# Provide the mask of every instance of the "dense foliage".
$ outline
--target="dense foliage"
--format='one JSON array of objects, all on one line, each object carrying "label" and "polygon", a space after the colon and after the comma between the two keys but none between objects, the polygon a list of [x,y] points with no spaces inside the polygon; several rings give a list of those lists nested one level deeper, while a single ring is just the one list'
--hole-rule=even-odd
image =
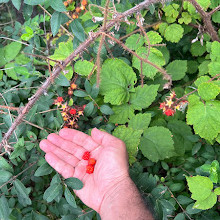
[{"label": "dense foliage", "polygon": [[[0,0],[1,19],[0,33],[0,138],[2,150],[0,156],[0,218],[5,220],[50,219],[100,219],[99,215],[84,205],[74,194],[72,189],[80,189],[84,186],[81,181],[75,178],[64,179],[47,164],[38,143],[51,132],[57,132],[63,127],[74,128],[89,134],[92,128],[96,127],[106,131],[123,140],[126,144],[129,155],[130,174],[148,205],[154,212],[157,219],[173,219],[177,220],[192,219],[219,219],[220,182],[220,170],[219,166],[220,154],[220,79],[220,34],[219,25],[220,21],[219,0],[164,1],[158,4],[156,0],[146,8],[127,17],[119,18],[126,10],[130,10],[142,1],[136,0],[107,1],[93,0],[88,1],[36,0]],[[72,53],[80,48],[86,40],[93,38],[92,42],[69,62],[65,62]],[[54,81],[53,75],[57,68],[63,71]],[[31,102],[35,105],[26,112],[25,106]],[[16,128],[10,136],[7,132],[14,124]],[[48,80],[48,90],[43,88],[45,80]],[[21,116],[22,123],[15,122]],[[95,35],[102,25],[101,33]],[[36,96],[40,90],[42,95]]]}]

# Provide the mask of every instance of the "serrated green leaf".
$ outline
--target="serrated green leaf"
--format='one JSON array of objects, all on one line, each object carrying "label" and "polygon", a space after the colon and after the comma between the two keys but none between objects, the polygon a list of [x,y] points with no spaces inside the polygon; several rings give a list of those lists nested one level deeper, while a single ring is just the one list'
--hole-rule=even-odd
[{"label": "serrated green leaf", "polygon": [[[162,52],[155,48],[150,48],[150,52],[148,58],[149,61],[156,65],[160,67],[164,65],[165,65],[165,60],[163,56]],[[143,75],[147,76],[149,78],[153,79],[156,74],[158,71],[156,68],[151,65],[147,63],[142,62],[142,69]],[[136,52],[139,56],[145,59],[147,58],[148,51],[147,50],[145,47],[141,47],[137,49]],[[132,66],[139,70],[140,74],[141,72],[141,61],[135,56],[133,56],[132,61]]]},{"label": "serrated green leaf", "polygon": [[107,59],[104,63],[102,67],[101,75],[100,92],[104,96],[104,100],[106,103],[110,103],[114,105],[120,105],[128,101],[130,96],[129,91],[134,88],[133,87],[137,80],[136,75],[131,67],[127,65],[124,61],[114,58],[116,59]]},{"label": "serrated green leaf", "polygon": [[220,102],[218,101],[208,101],[204,104],[203,102],[199,101],[191,101],[189,98],[189,102],[187,114],[187,124],[193,125],[194,130],[196,134],[200,135],[200,137],[204,138],[210,141],[217,137],[217,136],[220,131]]},{"label": "serrated green leaf", "polygon": [[66,200],[68,203],[70,205],[75,208],[77,208],[77,206],[74,196],[73,196],[67,186],[65,189],[64,195],[66,199]]},{"label": "serrated green leaf", "polygon": [[47,201],[48,203],[53,201],[60,193],[61,190],[62,192],[62,185],[58,183],[53,183],[55,184],[50,185],[50,187],[48,187],[44,193],[43,198],[43,199]]},{"label": "serrated green leaf", "polygon": [[178,43],[183,36],[184,29],[183,29],[181,25],[177,24],[172,24],[168,26],[165,31],[164,36],[166,39],[167,40],[173,43]]},{"label": "serrated green leaf", "polygon": [[144,42],[144,40],[143,36],[142,36],[139,34],[134,34],[132,35],[126,39],[126,41],[125,45],[132,50],[136,50],[140,47],[143,46]]},{"label": "serrated green leaf", "polygon": [[154,126],[156,127],[151,127],[145,130],[142,138],[141,139],[140,145],[140,149],[145,157],[154,162],[168,158],[169,158],[175,155],[174,150],[174,143],[171,136],[172,136],[171,132],[166,128],[162,127],[158,127]]},{"label": "serrated green leaf", "polygon": [[79,190],[83,188],[83,184],[82,181],[79,180],[79,179],[72,177],[67,179],[66,178],[65,183],[66,185],[75,190]]},{"label": "serrated green leaf", "polygon": [[211,193],[206,199],[202,200],[197,200],[193,207],[193,208],[205,210],[212,208],[216,203],[217,201],[217,195],[215,193],[211,192]]},{"label": "serrated green leaf", "polygon": [[133,93],[130,95],[130,99],[129,101],[131,105],[131,107],[135,109],[136,110],[141,110],[146,108],[150,106],[155,99],[157,95],[157,92],[159,88],[159,85],[151,85],[149,86],[147,85],[142,86],[144,87],[140,86],[136,87],[135,89],[135,93]]},{"label": "serrated green leaf", "polygon": [[220,23],[220,11],[215,12],[212,16],[212,21],[216,23]]},{"label": "serrated green leaf", "polygon": [[130,119],[134,116],[134,110],[132,106],[126,103],[126,104],[118,106],[113,106],[112,111],[113,109],[114,114],[110,116],[110,117],[109,121],[113,123],[121,124],[125,124]]},{"label": "serrated green leaf", "polygon": [[66,7],[64,5],[62,0],[52,0],[54,1],[50,1],[50,5],[55,11],[62,12],[66,11]]},{"label": "serrated green leaf", "polygon": [[175,21],[179,14],[178,10],[179,6],[178,4],[172,3],[174,4],[170,4],[166,6],[164,6],[162,10],[165,12],[166,19],[168,23],[171,23],[175,22]]},{"label": "serrated green leaf", "polygon": [[190,16],[188,12],[182,12],[182,17],[178,19],[178,21],[180,24],[185,23],[187,25],[192,21],[192,17]]},{"label": "serrated green leaf", "polygon": [[159,24],[159,31],[163,36],[165,33],[166,28],[169,26],[166,22],[162,22],[164,23]]},{"label": "serrated green leaf", "polygon": [[145,114],[140,113],[132,117],[129,121],[128,126],[135,130],[143,130],[147,129],[151,120],[151,114],[149,113],[143,113]]},{"label": "serrated green leaf", "polygon": [[10,208],[9,207],[8,201],[5,197],[4,195],[0,197],[0,219],[3,220],[9,220],[9,216],[11,212]]},{"label": "serrated green leaf", "polygon": [[138,146],[140,142],[140,138],[143,131],[141,130],[135,130],[130,127],[127,127],[124,125],[120,126],[119,126],[114,130],[113,135],[118,138],[124,141],[126,145],[129,157],[129,162],[131,163],[135,162],[136,159],[135,158],[136,155],[138,150]]},{"label": "serrated green leaf", "polygon": [[157,44],[161,43],[163,39],[162,38],[158,32],[154,31],[148,31],[146,34],[148,38],[148,39],[147,41],[147,39],[145,39],[145,43],[148,45],[148,40],[150,40],[149,41],[151,45],[156,44]]},{"label": "serrated green leaf", "polygon": [[214,189],[214,193],[217,195],[220,195],[220,187],[218,187]]},{"label": "serrated green leaf", "polygon": [[209,0],[196,0],[199,5],[205,10],[207,10],[211,3],[211,1]]},{"label": "serrated green leaf", "polygon": [[[71,40],[70,40],[66,42],[63,42],[59,43],[59,44],[58,48],[57,48],[52,56],[50,56],[50,58],[58,61],[63,60],[65,60],[73,51],[73,44]],[[53,63],[53,65],[56,63],[51,62],[52,65]]]},{"label": "serrated green leaf", "polygon": [[85,76],[87,76],[93,71],[94,65],[93,63],[86,60],[80,60],[76,62],[74,66],[74,71],[80,75]]},{"label": "serrated green leaf", "polygon": [[48,163],[45,163],[42,165],[35,171],[34,176],[38,176],[36,177],[47,175],[51,173],[52,173],[53,169]]},{"label": "serrated green leaf", "polygon": [[76,19],[72,21],[69,26],[70,26],[72,32],[77,39],[81,42],[85,41],[86,37],[85,36],[84,28],[83,28],[82,24],[81,24],[79,19]]},{"label": "serrated green leaf", "polygon": [[220,87],[212,82],[203,82],[205,83],[201,83],[198,87],[198,93],[199,95],[202,99],[207,101],[208,100],[215,99],[216,97],[220,92]]},{"label": "serrated green leaf", "polygon": [[187,70],[187,61],[185,60],[176,60],[168,64],[168,66],[166,68],[167,72],[172,76],[172,79],[173,81],[183,79],[185,75]]},{"label": "serrated green leaf", "polygon": [[208,63],[209,65],[210,61],[204,61],[199,65],[198,69],[199,67],[199,76],[207,74],[209,72],[208,67]]},{"label": "serrated green leaf", "polygon": [[189,189],[192,194],[191,197],[192,199],[201,201],[207,199],[210,195],[212,193],[213,185],[212,181],[207,177],[196,175],[198,176],[188,177],[186,175],[187,184],[188,182]]},{"label": "serrated green leaf", "polygon": [[194,82],[197,87],[201,84],[205,82],[207,82],[211,79],[210,78],[209,76],[202,76],[198,78],[196,78],[198,79]]}]

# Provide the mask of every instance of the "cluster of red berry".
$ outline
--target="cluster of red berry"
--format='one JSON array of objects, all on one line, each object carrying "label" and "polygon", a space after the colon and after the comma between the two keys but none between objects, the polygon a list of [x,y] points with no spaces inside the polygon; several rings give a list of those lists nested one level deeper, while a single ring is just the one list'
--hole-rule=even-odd
[{"label": "cluster of red berry", "polygon": [[[82,0],[81,2],[81,6],[78,6],[74,9],[76,10],[72,12],[68,12],[68,13],[71,17],[73,19],[77,19],[79,17],[79,13],[84,10],[85,10],[88,3],[87,0]],[[64,0],[64,5],[67,7],[73,3],[73,0],[66,0],[65,2]],[[73,20],[71,20],[67,22],[66,25],[68,26],[72,21]]]},{"label": "cluster of red berry", "polygon": [[54,100],[54,104],[61,108],[61,114],[65,123],[63,127],[64,128],[71,128],[78,129],[79,127],[77,123],[79,117],[83,115],[84,111],[86,105],[80,106],[69,106],[66,101],[65,103],[63,97],[56,97],[58,98]]},{"label": "cluster of red berry", "polygon": [[91,174],[94,172],[94,167],[96,163],[96,160],[94,158],[90,158],[90,152],[86,151],[83,155],[82,159],[84,160],[88,160],[88,165],[86,167],[86,173]]},{"label": "cluster of red berry", "polygon": [[164,114],[168,116],[173,116],[175,114],[176,110],[183,111],[184,111],[188,103],[188,101],[186,100],[181,100],[176,98],[176,94],[173,90],[170,95],[166,97],[165,102],[160,103],[160,107],[158,108],[162,109]]}]

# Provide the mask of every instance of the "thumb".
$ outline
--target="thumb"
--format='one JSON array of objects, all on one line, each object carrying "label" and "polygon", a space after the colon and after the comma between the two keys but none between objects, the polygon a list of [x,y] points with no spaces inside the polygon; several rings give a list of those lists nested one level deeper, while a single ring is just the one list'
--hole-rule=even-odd
[{"label": "thumb", "polygon": [[112,146],[114,147],[116,145],[121,144],[122,141],[119,139],[108,133],[104,131],[100,131],[99,129],[95,128],[91,131],[91,137],[92,137],[94,141],[101,145],[105,147],[108,146],[106,147]]}]

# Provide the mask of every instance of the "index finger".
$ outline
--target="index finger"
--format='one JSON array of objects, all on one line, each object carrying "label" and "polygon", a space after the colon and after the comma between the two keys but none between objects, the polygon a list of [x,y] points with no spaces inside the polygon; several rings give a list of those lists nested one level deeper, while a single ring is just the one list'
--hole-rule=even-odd
[{"label": "index finger", "polygon": [[63,138],[69,141],[71,141],[76,144],[83,147],[88,150],[91,151],[98,147],[99,146],[101,146],[93,140],[92,137],[80,131],[74,129],[64,128],[60,130],[59,135]]}]

